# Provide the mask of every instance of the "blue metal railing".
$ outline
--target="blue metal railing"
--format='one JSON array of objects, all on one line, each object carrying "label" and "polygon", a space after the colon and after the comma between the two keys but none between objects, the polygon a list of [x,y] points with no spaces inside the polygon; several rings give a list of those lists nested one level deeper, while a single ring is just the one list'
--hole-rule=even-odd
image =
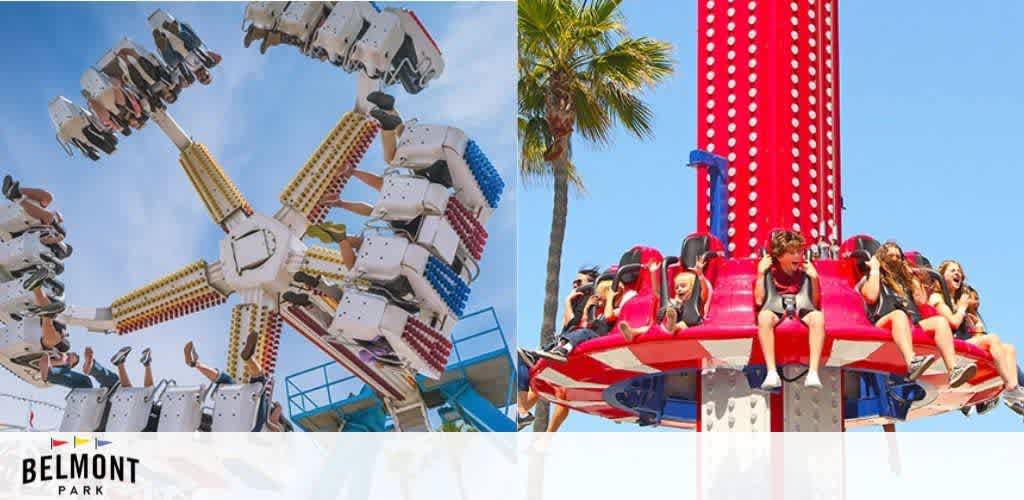
[{"label": "blue metal railing", "polygon": [[[346,384],[362,384],[356,376],[346,371],[332,381],[327,369],[337,365],[333,360],[292,374],[285,378],[286,398],[288,402],[289,414],[293,419],[325,407],[329,408],[347,400],[353,400],[352,396],[338,398],[331,390]],[[448,367],[456,366],[462,373],[462,380],[468,379],[467,362],[486,357],[493,358],[494,352],[500,352],[510,367],[514,369],[509,345],[493,306],[460,316],[460,323],[471,318],[489,315],[494,325],[461,337],[453,331],[452,339],[454,359],[449,359]],[[501,341],[501,347],[488,350],[484,354],[467,358],[462,357],[467,342],[482,338],[489,335],[496,335]],[[514,401],[514,385],[510,378],[504,407],[507,415]],[[310,379],[310,374],[320,372],[316,380],[323,381],[310,387],[305,387]],[[300,383],[299,378],[307,380],[306,384]],[[326,398],[326,403],[321,402]]]}]

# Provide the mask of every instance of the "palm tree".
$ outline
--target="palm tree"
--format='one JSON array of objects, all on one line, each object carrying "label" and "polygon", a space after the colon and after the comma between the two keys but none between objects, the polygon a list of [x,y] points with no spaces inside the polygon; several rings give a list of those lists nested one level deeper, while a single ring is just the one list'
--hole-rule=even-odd
[{"label": "palm tree", "polygon": [[[558,284],[568,205],[569,184],[579,193],[585,192],[583,181],[571,159],[572,137],[575,131],[587,142],[598,146],[610,144],[615,125],[620,125],[640,139],[651,137],[653,113],[639,96],[672,74],[671,45],[665,42],[645,37],[630,37],[626,29],[619,8],[621,0],[518,0],[519,79],[518,84],[518,131],[521,149],[520,172],[525,181],[553,181],[554,199],[546,269],[545,296],[541,329],[541,343],[549,342],[553,335],[559,301]],[[543,430],[547,424],[547,405],[540,405],[534,429]]]}]

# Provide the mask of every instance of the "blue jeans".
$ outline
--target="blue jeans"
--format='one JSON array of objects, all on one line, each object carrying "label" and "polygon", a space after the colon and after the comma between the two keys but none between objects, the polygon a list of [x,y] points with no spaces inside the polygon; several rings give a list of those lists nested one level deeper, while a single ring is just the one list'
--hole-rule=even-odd
[{"label": "blue jeans", "polygon": [[565,340],[574,347],[575,347],[588,340],[598,338],[602,335],[591,329],[585,328],[581,328],[565,333],[560,337]]},{"label": "blue jeans", "polygon": [[525,392],[529,390],[529,367],[520,359],[517,366],[517,379],[518,391]]},{"label": "blue jeans", "polygon": [[47,378],[48,383],[59,385],[73,389],[85,389],[93,387],[92,381],[84,374],[77,372],[66,366],[54,367],[50,369]]},{"label": "blue jeans", "polygon": [[94,360],[92,369],[89,375],[93,377],[100,385],[102,387],[109,389],[113,387],[119,383],[119,379],[118,375],[103,366],[97,361]]}]

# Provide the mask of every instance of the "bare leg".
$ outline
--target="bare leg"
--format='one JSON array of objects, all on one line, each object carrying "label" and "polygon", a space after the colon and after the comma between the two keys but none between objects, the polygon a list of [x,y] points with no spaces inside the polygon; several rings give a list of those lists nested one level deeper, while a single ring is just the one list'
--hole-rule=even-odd
[{"label": "bare leg", "polygon": [[397,150],[397,138],[401,135],[404,130],[404,124],[400,124],[394,131],[382,130],[381,135],[381,141],[383,156],[386,163],[391,163],[393,160]]},{"label": "bare leg", "polygon": [[144,365],[144,387],[148,388],[154,386],[154,382],[152,370],[151,363]]},{"label": "bare leg", "polygon": [[1003,343],[1003,351],[1004,361],[1007,367],[1007,374],[1005,378],[1007,389],[1012,389],[1018,387],[1019,383],[1017,367],[1017,358],[1015,345]]},{"label": "bare leg", "polygon": [[919,325],[926,331],[932,332],[936,345],[940,352],[940,355],[946,367],[947,371],[951,371],[956,365],[956,361],[954,345],[952,333],[947,320],[941,316],[933,316],[919,322]]},{"label": "bare leg", "polygon": [[524,417],[529,413],[536,404],[539,398],[531,389],[527,391],[519,391],[517,395],[517,404],[519,416]]},{"label": "bare leg", "polygon": [[39,370],[42,380],[47,381],[51,363],[49,355],[45,352],[40,359],[38,364]]},{"label": "bare leg", "polygon": [[774,332],[774,328],[780,319],[771,311],[763,310],[758,315],[758,337],[764,357],[767,370],[769,373],[777,371],[775,359]]},{"label": "bare leg", "polygon": [[975,345],[989,352],[993,358],[997,372],[1006,384],[1006,390],[1014,389],[1018,384],[1015,356],[1015,349],[1011,345],[1001,343],[999,339],[993,334],[971,337],[967,342]]},{"label": "bare leg", "polygon": [[894,341],[904,358],[905,362],[909,365],[915,356],[912,340],[909,317],[902,310],[896,310],[879,319],[875,325],[883,329],[890,329]]},{"label": "bare leg", "polygon": [[56,329],[51,318],[41,318],[42,334],[43,332],[42,343],[45,350],[51,350],[63,340],[63,337]]},{"label": "bare leg", "polygon": [[23,196],[37,202],[40,206],[45,208],[47,206],[52,202],[53,198],[52,194],[42,189],[21,187],[20,186],[19,190]]},{"label": "bare leg", "polygon": [[201,363],[197,363],[194,368],[199,371],[202,375],[212,382],[216,381],[220,373],[218,370]]},{"label": "bare leg", "polygon": [[343,263],[348,269],[352,269],[355,263],[356,257],[355,251],[362,245],[362,238],[358,237],[349,237],[339,242],[340,251],[342,255]]},{"label": "bare leg", "polygon": [[122,388],[128,388],[132,387],[131,381],[128,375],[125,367],[125,363],[121,363],[117,365],[119,382]]},{"label": "bare leg", "polygon": [[824,323],[825,325],[824,316],[821,311],[815,311],[806,315],[803,320],[809,329],[809,370],[812,372],[817,372],[820,364],[821,353],[823,346],[825,334]]},{"label": "bare leg", "polygon": [[250,378],[262,376],[264,375],[262,368],[254,359],[250,358],[251,359],[246,360],[244,365],[250,377]]},{"label": "bare leg", "polygon": [[366,217],[370,216],[373,210],[373,206],[363,202],[351,202],[340,200],[332,206],[344,209],[356,214]]},{"label": "bare leg", "polygon": [[553,408],[549,417],[549,423],[546,432],[557,432],[567,417],[569,412],[569,408],[565,406],[557,404],[553,404]]},{"label": "bare leg", "polygon": [[54,213],[39,207],[39,206],[27,200],[22,200],[20,204],[27,214],[34,218],[39,220],[44,224],[49,225],[53,223],[56,217]]},{"label": "bare leg", "polygon": [[366,184],[378,192],[382,189],[383,179],[382,177],[362,170],[357,169],[352,171],[352,175]]}]

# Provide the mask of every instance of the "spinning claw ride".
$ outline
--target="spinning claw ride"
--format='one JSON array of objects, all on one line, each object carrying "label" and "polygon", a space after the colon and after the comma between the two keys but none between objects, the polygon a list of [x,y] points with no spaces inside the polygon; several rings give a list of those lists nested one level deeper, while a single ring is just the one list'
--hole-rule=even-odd
[{"label": "spinning claw ride", "polygon": [[[839,138],[838,9],[836,0],[749,1],[698,0],[698,145],[689,160],[698,173],[698,232],[686,237],[678,256],[666,257],[655,248],[635,246],[622,257],[615,283],[638,294],[623,304],[619,320],[634,328],[652,325],[648,332],[629,342],[616,333],[577,345],[565,364],[542,360],[531,371],[531,387],[545,400],[615,421],[713,431],[831,431],[917,419],[967,407],[991,409],[1004,387],[989,353],[958,339],[955,348],[958,362],[976,362],[977,372],[966,384],[951,389],[940,360],[914,382],[906,380],[907,367],[889,332],[875,327],[866,317],[864,303],[854,286],[864,274],[863,264],[879,243],[864,234],[842,241]],[[768,393],[759,390],[766,373],[757,334],[753,289],[757,259],[775,228],[798,230],[813,246],[811,252],[820,277],[822,305],[826,320],[820,389],[806,388],[801,380],[808,362],[807,328],[798,321],[785,318],[775,330],[776,357],[784,382],[781,389]],[[692,267],[701,254],[709,257],[704,273],[715,288],[704,323],[672,335],[654,319],[676,274]],[[915,353],[939,355],[933,339],[915,326],[913,340]],[[927,259],[918,259],[919,267],[928,268]]]},{"label": "spinning claw ride", "polygon": [[[413,12],[404,9],[382,8],[371,2],[251,2],[245,7],[246,43],[263,36],[261,52],[278,43],[293,45],[305,55],[330,62],[358,76],[354,109],[345,113],[279,195],[280,207],[273,215],[257,214],[204,145],[192,139],[166,111],[183,87],[195,81],[206,84],[220,56],[205,47],[189,26],[158,10],[148,18],[163,61],[126,38],[82,75],[82,86],[90,111],[61,96],[51,101],[50,110],[62,147],[75,146],[93,160],[116,151],[118,132],[125,136],[152,120],[180,150],[179,162],[214,222],[225,232],[215,261],[199,260],[137,289],[100,308],[69,306],[59,319],[92,331],[122,335],[224,303],[232,293],[240,297],[232,312],[225,372],[242,383],[238,386],[176,387],[173,382],[158,384],[156,388],[76,389],[69,393],[62,430],[137,430],[157,423],[149,416],[160,414],[157,430],[196,430],[205,414],[207,430],[249,430],[259,395],[271,392],[282,324],[286,322],[346,370],[360,379],[381,399],[400,430],[398,415],[411,414],[425,422],[428,408],[415,377],[442,378],[452,347],[450,336],[465,307],[488,235],[483,226],[496,208],[505,183],[475,141],[456,127],[408,122],[398,136],[395,155],[382,174],[381,194],[362,233],[354,264],[348,268],[340,250],[307,245],[301,240],[310,227],[323,222],[330,208],[321,201],[341,192],[379,131],[378,121],[370,117],[369,93],[400,82],[412,94],[421,92],[445,68],[439,48]],[[267,375],[268,384],[250,384],[240,361],[240,345],[251,333],[259,337],[254,359]],[[41,388],[47,385],[29,363],[14,371],[23,379]],[[34,338],[4,339],[29,350],[39,351],[38,333]]]}]

